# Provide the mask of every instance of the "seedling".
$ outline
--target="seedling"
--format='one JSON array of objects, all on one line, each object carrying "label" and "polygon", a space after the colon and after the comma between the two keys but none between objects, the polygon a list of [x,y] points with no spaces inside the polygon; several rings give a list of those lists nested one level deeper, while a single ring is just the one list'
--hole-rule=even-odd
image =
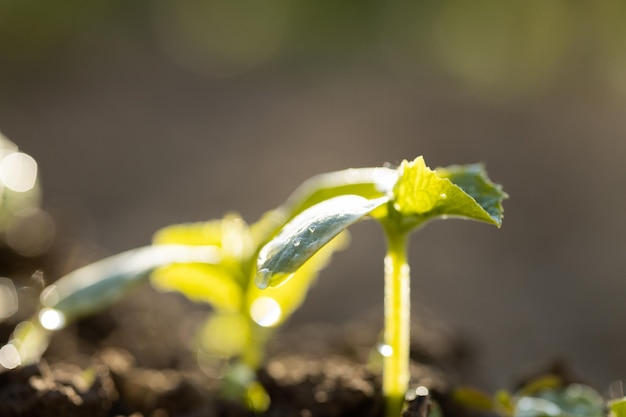
[{"label": "seedling", "polygon": [[149,281],[155,288],[165,291],[179,291],[193,301],[209,303],[214,310],[199,331],[196,344],[204,359],[216,359],[227,363],[223,386],[224,396],[244,401],[252,410],[261,411],[268,407],[269,399],[256,379],[255,371],[263,364],[265,346],[275,330],[284,323],[303,301],[312,282],[329,260],[332,253],[347,245],[347,236],[341,237],[319,252],[296,273],[297,279],[288,285],[268,292],[259,290],[254,283],[257,256],[260,249],[291,216],[297,200],[309,198],[312,193],[300,188],[297,195],[290,203],[268,213],[257,223],[248,226],[237,214],[229,214],[222,219],[201,223],[176,225],[165,228],[155,234],[153,245],[131,250],[91,264],[70,273],[43,290],[41,294],[41,307],[36,317],[18,325],[9,342],[1,348],[0,365],[9,368],[37,362],[47,347],[53,332],[76,320],[103,310],[118,301],[135,288]]},{"label": "seedling", "polygon": [[[488,179],[481,165],[455,166],[433,170],[427,167],[421,156],[412,162],[405,161],[395,170],[386,168],[371,177],[372,182],[368,188],[361,182],[352,186],[342,185],[334,188],[330,187],[319,201],[304,210],[284,226],[277,235],[262,249],[258,260],[257,285],[261,288],[275,287],[288,282],[303,263],[349,226],[369,215],[381,224],[387,240],[387,253],[384,266],[385,292],[384,296],[385,308],[383,363],[383,392],[386,398],[386,413],[388,417],[396,417],[400,415],[409,380],[410,290],[410,271],[407,259],[408,237],[410,233],[433,219],[453,216],[476,220],[499,226],[502,221],[502,202],[507,196],[500,187]],[[368,175],[355,169],[353,176],[362,178]]]},{"label": "seedling", "polygon": [[502,218],[501,202],[506,196],[499,186],[490,182],[481,165],[457,166],[431,171],[420,157],[412,162],[404,162],[397,168],[369,168],[345,170],[313,177],[296,190],[283,206],[269,212],[256,223],[249,225],[235,213],[211,222],[172,226],[159,231],[155,236],[153,245],[126,252],[76,270],[45,289],[41,296],[42,307],[36,317],[18,326],[8,344],[2,347],[5,364],[16,365],[38,361],[45,350],[51,333],[77,319],[104,309],[120,299],[134,288],[150,280],[157,289],[178,291],[195,301],[206,302],[213,306],[213,312],[199,333],[198,345],[209,356],[225,358],[232,364],[223,384],[226,395],[246,400],[253,410],[264,410],[268,404],[268,398],[253,376],[263,362],[265,346],[275,329],[284,322],[302,302],[310,285],[335,251],[345,246],[348,226],[368,216],[379,221],[387,237],[388,251],[385,261],[385,310],[383,388],[387,401],[387,415],[397,417],[400,413],[409,378],[409,267],[407,261],[408,234],[432,219],[453,216],[477,220],[500,226]]},{"label": "seedling", "polygon": [[223,358],[229,365],[224,377],[223,392],[226,396],[244,401],[255,411],[266,409],[269,400],[261,387],[256,381],[255,372],[263,363],[266,344],[276,329],[287,320],[303,301],[310,285],[335,251],[347,245],[348,235],[344,234],[321,250],[295,273],[297,279],[280,288],[262,292],[254,283],[256,261],[261,247],[271,239],[279,229],[295,215],[324,195],[326,188],[341,188],[341,181],[356,187],[359,179],[344,171],[331,176],[321,175],[310,180],[297,189],[284,205],[267,213],[256,223],[249,225],[236,214],[229,214],[222,219],[201,223],[176,225],[165,228],[155,234],[153,245],[131,250],[91,264],[70,273],[43,290],[41,294],[41,307],[35,317],[18,325],[8,343],[0,348],[0,367],[9,368],[37,362],[45,351],[52,333],[81,318],[99,312],[118,301],[135,288],[149,282],[159,290],[180,292],[192,300],[210,304],[214,309],[198,333],[197,346],[202,352],[201,358]]},{"label": "seedling", "polygon": [[468,411],[468,415],[488,415],[508,417],[607,417],[606,408],[610,409],[614,417],[623,417],[623,399],[611,401],[607,404],[602,396],[595,390],[589,386],[578,383],[568,383],[560,376],[553,374],[546,374],[530,380],[523,385],[513,393],[505,390],[499,390],[493,397],[473,388],[463,387],[455,389],[452,395],[454,402]]}]

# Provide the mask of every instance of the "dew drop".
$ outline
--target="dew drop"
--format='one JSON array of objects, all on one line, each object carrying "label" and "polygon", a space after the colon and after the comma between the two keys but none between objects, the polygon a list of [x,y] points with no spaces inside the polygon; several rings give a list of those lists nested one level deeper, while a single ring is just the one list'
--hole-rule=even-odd
[{"label": "dew drop", "polygon": [[272,273],[271,272],[268,268],[263,268],[258,271],[255,277],[255,283],[259,289],[266,289],[269,285],[269,281],[271,277]]},{"label": "dew drop", "polygon": [[438,196],[442,199],[446,199],[447,198],[447,194],[446,193],[442,193]]},{"label": "dew drop", "polygon": [[282,310],[277,301],[269,297],[260,297],[253,302],[250,308],[250,314],[253,320],[262,327],[273,327],[279,322],[282,316]]},{"label": "dew drop", "polygon": [[301,239],[297,238],[299,239],[295,239],[293,243],[294,247],[298,247],[301,243]]},{"label": "dew drop", "polygon": [[316,229],[316,227],[314,226],[310,226],[308,229],[310,233],[314,233]]},{"label": "dew drop", "polygon": [[45,308],[40,311],[38,317],[40,322],[43,327],[48,330],[58,330],[64,327],[66,320],[65,315],[61,312],[55,309],[49,308]]}]

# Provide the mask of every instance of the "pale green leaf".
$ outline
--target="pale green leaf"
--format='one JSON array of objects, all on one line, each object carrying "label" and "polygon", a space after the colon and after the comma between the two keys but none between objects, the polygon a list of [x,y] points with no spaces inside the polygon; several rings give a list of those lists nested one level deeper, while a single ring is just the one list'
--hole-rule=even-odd
[{"label": "pale green leaf", "polygon": [[52,331],[43,328],[37,318],[33,318],[17,325],[8,343],[0,348],[4,353],[4,360],[0,367],[0,371],[4,366],[10,369],[22,365],[29,365],[38,362],[49,345]]},{"label": "pale green leaf", "polygon": [[346,228],[389,200],[386,196],[372,200],[356,195],[344,195],[326,200],[302,212],[283,227],[279,234],[264,246],[261,250],[257,261],[258,271],[255,283],[261,288],[279,285],[289,278],[301,266],[322,247]]},{"label": "pale green leaf", "polygon": [[156,232],[153,238],[153,244],[205,245],[213,245],[222,249],[222,261],[228,258],[234,258],[239,259],[249,254],[252,249],[252,242],[248,226],[244,220],[237,214],[229,213],[222,219],[204,222],[188,223],[174,225],[166,227]]},{"label": "pale green leaf", "polygon": [[[163,282],[162,289],[179,291],[191,299],[209,302],[217,307],[225,302],[219,300],[224,298],[222,294],[233,294],[235,285],[243,288],[247,285],[249,276],[243,269],[245,262],[251,262],[254,249],[253,239],[248,226],[244,220],[236,214],[231,213],[219,220],[213,220],[205,222],[187,223],[168,226],[155,233],[153,240],[154,244],[180,244],[193,246],[198,245],[215,245],[221,252],[219,267],[204,267],[200,265],[190,265],[191,268],[199,267],[197,271],[188,270],[190,277],[186,278],[178,272],[175,277],[169,273],[165,277],[162,269],[160,278],[155,283]],[[190,275],[197,277],[204,276],[203,282],[194,283]],[[240,302],[241,296],[234,302],[229,304],[233,305]],[[214,285],[216,294],[210,294]]]},{"label": "pale green leaf", "polygon": [[312,283],[316,278],[321,270],[329,263],[333,253],[344,248],[348,245],[349,239],[347,232],[343,232],[326,244],[298,269],[289,280],[278,286],[260,289],[253,283],[248,288],[248,309],[253,320],[262,326],[273,327],[281,325],[303,302]]},{"label": "pale green leaf", "polygon": [[231,275],[219,265],[192,264],[169,266],[155,270],[151,276],[151,283],[159,291],[178,291],[193,301],[208,303],[217,310],[224,311],[238,311],[242,306],[243,289]]},{"label": "pale green leaf", "polygon": [[41,302],[44,307],[52,308],[62,313],[67,322],[100,311],[118,301],[130,291],[147,280],[150,273],[157,268],[168,265],[180,263],[203,263],[214,264],[220,262],[220,250],[214,246],[156,245],[128,251],[102,260],[78,269],[63,277],[42,291]]},{"label": "pale green leaf", "polygon": [[401,215],[414,218],[416,224],[432,218],[454,216],[486,222],[500,226],[502,218],[501,200],[507,197],[499,188],[488,180],[478,165],[472,165],[468,167],[456,167],[434,171],[427,167],[422,156],[411,162],[404,161],[399,168],[400,176],[394,188],[394,207]]},{"label": "pale green leaf", "polygon": [[399,175],[395,169],[383,167],[375,168],[354,168],[317,175],[304,182],[289,198],[283,208],[288,212],[288,217],[291,218],[308,208],[331,198],[343,195],[356,195],[370,199],[382,197],[390,193]]}]

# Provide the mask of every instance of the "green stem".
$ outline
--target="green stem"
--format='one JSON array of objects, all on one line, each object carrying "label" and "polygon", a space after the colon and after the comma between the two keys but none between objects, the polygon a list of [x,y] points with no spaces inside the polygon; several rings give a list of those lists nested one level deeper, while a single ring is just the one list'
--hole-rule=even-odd
[{"label": "green stem", "polygon": [[385,310],[384,337],[385,349],[383,363],[383,391],[386,401],[386,417],[397,417],[401,415],[405,394],[407,390],[410,376],[409,369],[410,325],[410,270],[407,261],[408,233],[400,227],[393,227],[394,223],[385,223],[384,229],[387,237],[388,251],[385,260],[385,287],[384,306]]}]

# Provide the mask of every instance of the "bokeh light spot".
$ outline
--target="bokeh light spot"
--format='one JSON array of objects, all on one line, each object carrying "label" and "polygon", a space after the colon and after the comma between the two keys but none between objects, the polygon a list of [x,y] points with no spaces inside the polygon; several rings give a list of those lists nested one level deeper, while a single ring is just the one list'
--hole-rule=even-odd
[{"label": "bokeh light spot", "polygon": [[393,353],[393,349],[390,345],[386,344],[379,344],[377,347],[378,352],[383,356],[386,357],[390,357]]},{"label": "bokeh light spot", "polygon": [[250,314],[254,321],[261,326],[266,327],[271,327],[277,325],[282,316],[282,310],[277,301],[269,297],[260,297],[253,302],[250,308]]},{"label": "bokeh light spot", "polygon": [[58,330],[64,327],[66,321],[65,317],[63,313],[57,310],[49,308],[45,308],[40,311],[38,318],[41,324],[45,329],[50,330]]},{"label": "bokeh light spot", "polygon": [[0,350],[0,366],[1,366],[7,369],[13,369],[20,365],[21,361],[19,353],[16,347],[12,344],[8,344],[1,347]]},{"label": "bokeh light spot", "polygon": [[272,7],[262,3],[239,0],[226,2],[214,1],[181,0],[176,2],[162,1],[154,3],[153,15],[156,34],[166,52],[181,65],[196,72],[213,76],[230,76],[246,72],[257,67],[270,60],[279,54],[288,33],[290,21],[290,3],[283,0],[275,1]]},{"label": "bokeh light spot", "polygon": [[0,278],[0,319],[3,319],[9,317],[17,312],[18,306],[18,299],[17,292],[13,283],[10,279],[4,278]]},{"label": "bokeh light spot", "polygon": [[51,216],[45,211],[38,208],[28,208],[20,211],[11,218],[7,227],[5,239],[9,246],[15,251],[21,255],[31,257],[41,255],[50,247],[53,242],[56,231],[55,223]]},{"label": "bokeh light spot", "polygon": [[37,163],[32,157],[24,153],[18,152],[7,154],[0,162],[0,180],[4,186],[15,192],[25,192],[30,190],[35,186],[37,179]]}]

